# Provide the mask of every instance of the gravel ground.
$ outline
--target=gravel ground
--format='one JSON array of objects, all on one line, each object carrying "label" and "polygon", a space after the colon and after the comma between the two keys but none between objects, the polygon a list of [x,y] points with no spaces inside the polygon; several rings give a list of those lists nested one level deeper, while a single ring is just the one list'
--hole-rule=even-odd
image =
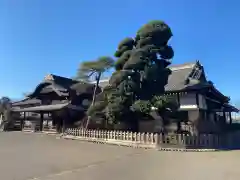
[{"label": "gravel ground", "polygon": [[147,150],[90,143],[71,140],[56,139],[54,135],[29,134],[20,132],[5,132],[0,134],[0,180],[91,180],[148,180],[152,179],[173,180],[236,180],[240,179],[240,151],[216,152],[164,152],[152,150]]}]

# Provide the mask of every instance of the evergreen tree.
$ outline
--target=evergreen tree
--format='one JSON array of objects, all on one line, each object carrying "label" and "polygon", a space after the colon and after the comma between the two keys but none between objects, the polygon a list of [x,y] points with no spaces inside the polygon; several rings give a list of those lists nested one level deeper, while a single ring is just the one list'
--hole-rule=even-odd
[{"label": "evergreen tree", "polygon": [[4,129],[7,127],[5,127],[7,123],[9,123],[11,120],[11,99],[7,97],[2,97],[0,100],[0,131],[6,130]]},{"label": "evergreen tree", "polygon": [[166,111],[167,107],[174,107],[174,102],[163,96],[164,92],[164,87],[167,83],[171,70],[166,66],[170,65],[170,59],[174,57],[174,52],[171,46],[168,45],[168,41],[172,36],[171,28],[165,23],[161,21],[151,21],[139,29],[135,38],[126,38],[119,43],[117,51],[116,51],[114,56],[118,58],[115,63],[115,71],[112,75],[109,81],[109,86],[105,88],[98,103],[88,111],[89,115],[93,115],[102,112],[104,113],[108,121],[115,123],[123,121],[126,121],[134,126],[140,117],[151,113],[153,107],[163,114]]},{"label": "evergreen tree", "polygon": [[[99,87],[99,82],[103,73],[113,67],[114,61],[111,57],[103,56],[101,58],[100,56],[97,60],[93,61],[86,61],[82,63],[81,64],[79,69],[78,70],[78,71],[76,79],[80,79],[86,82],[92,81],[91,80],[91,79],[93,76],[95,81],[96,79],[96,83],[93,96],[92,105],[90,106],[94,106],[97,93],[96,95],[97,88]],[[87,129],[89,122],[89,118],[87,120],[86,127]]]}]

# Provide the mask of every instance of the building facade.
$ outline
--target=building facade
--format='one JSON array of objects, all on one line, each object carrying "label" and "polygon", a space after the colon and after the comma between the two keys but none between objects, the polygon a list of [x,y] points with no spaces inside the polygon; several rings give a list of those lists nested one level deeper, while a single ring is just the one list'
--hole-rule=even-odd
[{"label": "building facade", "polygon": [[[43,130],[44,120],[51,120],[53,124],[59,131],[66,126],[70,126],[77,122],[81,121],[85,115],[85,111],[87,110],[91,103],[92,99],[92,95],[95,88],[95,85],[77,81],[67,78],[51,74],[46,76],[42,82],[36,86],[35,90],[25,99],[21,101],[15,102],[12,105],[12,113],[20,113],[21,125],[22,126],[27,122],[31,121],[38,125],[39,130]],[[101,92],[101,88],[97,88],[97,93]]]},{"label": "building facade", "polygon": [[[172,122],[179,122],[172,127],[176,129],[180,126],[182,131],[186,131],[192,133],[217,133],[224,132],[227,124],[231,124],[232,120],[231,113],[240,111],[230,104],[230,98],[222,94],[211,81],[207,80],[204,69],[198,60],[196,62],[170,66],[172,72],[168,79],[168,83],[165,87],[165,96],[174,96],[177,100],[179,107],[178,111],[174,117],[171,117],[178,119]],[[84,123],[85,112],[91,104],[93,92],[95,87],[95,81],[90,84],[77,81],[67,78],[50,74],[45,77],[44,79],[26,99],[12,104],[12,112],[23,114],[21,120],[22,127],[25,121],[36,119],[40,125],[39,129],[43,130],[43,121],[47,119],[51,119],[54,126],[57,126],[57,129],[67,125],[71,125],[77,122]],[[146,122],[142,122],[142,126],[139,127],[140,131],[156,131],[157,125],[147,125]],[[104,80],[101,80],[96,93],[100,93],[102,88],[108,85],[108,79]],[[150,129],[146,129],[146,127],[151,127]]]},{"label": "building facade", "polygon": [[[204,68],[199,61],[195,62],[170,66],[172,72],[168,79],[168,83],[165,87],[165,95],[170,96],[174,96],[177,100],[179,107],[177,118],[179,118],[181,122],[181,129],[193,133],[219,133],[224,131],[227,124],[232,124],[232,112],[239,112],[239,110],[230,104],[230,98],[222,94],[215,86],[211,81],[207,80]],[[108,79],[100,81],[100,85],[102,88],[108,85]],[[146,128],[147,126],[145,123],[144,125]],[[177,124],[175,128],[177,128]]]}]

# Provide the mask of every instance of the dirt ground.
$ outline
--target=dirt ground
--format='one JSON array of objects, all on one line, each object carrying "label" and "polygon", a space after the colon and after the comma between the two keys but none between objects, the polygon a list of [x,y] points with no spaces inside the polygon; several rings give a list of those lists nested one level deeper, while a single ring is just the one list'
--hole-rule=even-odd
[{"label": "dirt ground", "polygon": [[20,132],[4,132],[0,134],[0,180],[114,180],[152,180],[154,179],[169,180],[240,180],[240,151],[216,152],[163,152],[152,150],[147,150],[90,143],[71,140],[56,139],[56,136],[43,135],[37,134],[28,134]]}]

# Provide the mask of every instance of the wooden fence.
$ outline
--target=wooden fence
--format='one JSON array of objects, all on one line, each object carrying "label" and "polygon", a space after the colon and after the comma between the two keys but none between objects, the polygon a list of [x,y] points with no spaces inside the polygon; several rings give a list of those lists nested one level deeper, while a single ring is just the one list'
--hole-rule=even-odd
[{"label": "wooden fence", "polygon": [[70,138],[88,141],[103,143],[115,144],[122,145],[137,147],[154,148],[171,148],[194,149],[235,149],[240,147],[240,133],[238,132],[222,135],[216,135],[210,134],[195,136],[183,134],[179,134],[167,135],[155,133],[141,133],[131,132],[117,131],[95,130],[87,130],[72,128],[67,128],[64,134],[64,138]]}]

